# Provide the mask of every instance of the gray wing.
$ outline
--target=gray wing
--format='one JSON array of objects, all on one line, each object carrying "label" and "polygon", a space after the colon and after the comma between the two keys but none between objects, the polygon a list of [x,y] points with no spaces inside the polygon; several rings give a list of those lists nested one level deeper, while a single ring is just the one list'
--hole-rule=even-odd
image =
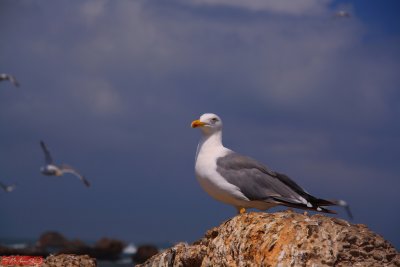
[{"label": "gray wing", "polygon": [[264,165],[251,158],[233,152],[223,157],[217,159],[217,171],[230,183],[238,187],[243,194],[250,200],[254,200],[272,202],[287,206],[296,208],[313,210],[328,213],[337,213],[321,206],[339,205],[337,203],[315,197],[309,194],[296,183],[287,176],[270,170]]},{"label": "gray wing", "polygon": [[307,193],[298,185],[288,177],[285,175],[274,172],[270,170],[265,166],[254,159],[235,153],[231,153],[223,157],[222,157],[217,160],[217,170],[228,182],[237,186],[245,196],[251,200],[258,200],[262,201],[269,200],[283,200],[297,203],[308,204],[303,202],[307,199]]},{"label": "gray wing", "polygon": [[6,192],[12,192],[16,187],[16,185],[12,184],[14,185],[10,185],[8,186],[0,182],[0,187]]},{"label": "gray wing", "polygon": [[63,163],[60,167],[61,171],[64,173],[69,173],[74,175],[80,179],[85,185],[85,186],[89,187],[90,185],[89,181],[82,175],[72,167],[68,165],[64,164]]},{"label": "gray wing", "polygon": [[53,164],[53,160],[49,151],[46,145],[43,141],[40,141],[40,144],[43,151],[45,155],[45,160],[46,164]]},{"label": "gray wing", "polygon": [[9,80],[14,86],[19,87],[20,84],[19,83],[15,77],[16,76],[10,75],[9,76]]},{"label": "gray wing", "polygon": [[14,86],[19,87],[19,84],[15,77],[12,75],[4,73],[0,74],[0,81],[5,80],[7,80],[11,82]]}]

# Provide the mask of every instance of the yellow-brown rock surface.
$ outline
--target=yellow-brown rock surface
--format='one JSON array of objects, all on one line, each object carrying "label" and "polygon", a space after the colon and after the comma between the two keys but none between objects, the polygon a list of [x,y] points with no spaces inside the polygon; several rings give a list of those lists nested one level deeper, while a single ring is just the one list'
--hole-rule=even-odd
[{"label": "yellow-brown rock surface", "polygon": [[145,267],[156,266],[283,266],[400,266],[400,255],[392,245],[380,236],[372,232],[364,225],[347,223],[347,221],[318,214],[311,216],[286,211],[274,213],[251,213],[239,215],[208,231],[204,238],[192,244],[180,243],[156,255],[140,266]]},{"label": "yellow-brown rock surface", "polygon": [[43,265],[40,266],[43,267],[96,267],[97,265],[96,259],[92,258],[91,258],[87,255],[81,255],[65,254],[61,254],[59,255],[51,255],[47,257],[44,261]]}]

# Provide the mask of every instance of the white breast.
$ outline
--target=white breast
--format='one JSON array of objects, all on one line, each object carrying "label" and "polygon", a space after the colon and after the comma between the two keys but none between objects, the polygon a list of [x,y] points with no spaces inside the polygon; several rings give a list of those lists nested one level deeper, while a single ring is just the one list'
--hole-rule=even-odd
[{"label": "white breast", "polygon": [[231,152],[232,151],[222,146],[218,147],[213,147],[201,146],[197,154],[195,168],[196,177],[202,187],[209,195],[218,200],[222,202],[236,206],[243,206],[243,201],[249,201],[240,191],[236,186],[229,183],[217,172],[216,160],[220,157],[222,157]]}]

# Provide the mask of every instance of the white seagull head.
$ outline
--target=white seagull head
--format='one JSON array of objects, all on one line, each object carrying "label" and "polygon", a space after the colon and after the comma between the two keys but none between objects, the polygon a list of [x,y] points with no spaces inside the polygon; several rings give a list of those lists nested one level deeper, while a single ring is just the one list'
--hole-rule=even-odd
[{"label": "white seagull head", "polygon": [[196,120],[191,123],[191,127],[194,128],[200,128],[204,135],[211,135],[222,130],[222,121],[218,115],[210,113],[206,113],[206,114],[201,115],[200,119]]}]

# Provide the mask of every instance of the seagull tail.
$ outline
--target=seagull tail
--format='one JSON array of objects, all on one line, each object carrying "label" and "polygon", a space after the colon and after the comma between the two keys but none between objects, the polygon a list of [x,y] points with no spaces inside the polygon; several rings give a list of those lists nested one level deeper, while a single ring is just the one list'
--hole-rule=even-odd
[{"label": "seagull tail", "polygon": [[[310,203],[308,203],[312,205],[309,205],[301,203],[296,203],[289,201],[286,199],[278,197],[273,197],[274,200],[278,202],[279,202],[279,204],[289,207],[301,209],[306,210],[310,210],[325,213],[333,214],[337,214],[337,212],[323,207],[321,207],[325,205],[323,205],[317,202],[319,199],[314,199],[317,201],[313,201]],[[332,203],[328,201],[324,200],[321,199],[322,203],[331,203],[330,205],[336,205]]]},{"label": "seagull tail", "polygon": [[345,209],[348,216],[352,221],[354,217],[347,202],[343,200],[330,200],[320,199],[316,199],[312,202],[319,206],[339,206],[344,208]]}]

